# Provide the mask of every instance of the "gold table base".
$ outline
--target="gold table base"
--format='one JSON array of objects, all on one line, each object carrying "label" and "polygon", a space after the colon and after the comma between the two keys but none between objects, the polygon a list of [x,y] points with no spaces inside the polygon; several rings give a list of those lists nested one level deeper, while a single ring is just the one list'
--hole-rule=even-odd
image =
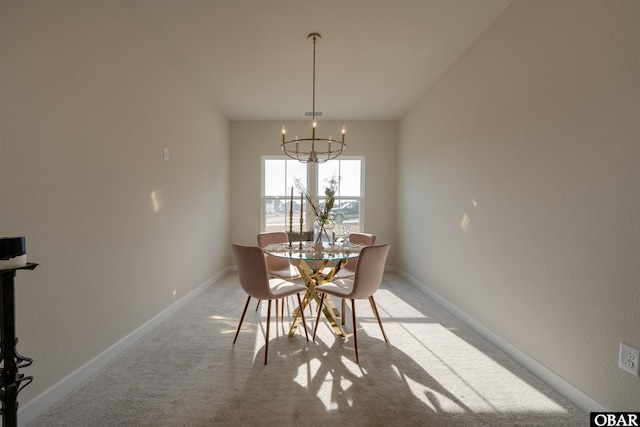
[{"label": "gold table base", "polygon": [[[307,286],[307,290],[302,301],[302,306],[293,310],[294,319],[291,329],[288,335],[293,336],[296,329],[302,320],[299,311],[300,309],[304,310],[310,303],[314,299],[319,306],[321,298],[314,288],[319,285],[330,282],[336,273],[347,263],[347,259],[343,259],[339,260],[328,274],[323,276],[322,271],[327,264],[326,260],[321,262],[319,266],[314,272],[304,260],[298,260],[294,259],[290,261],[299,271]],[[322,311],[336,334],[344,338],[346,337],[345,333],[340,326],[336,318],[340,316],[340,312],[327,294],[324,300]]]}]

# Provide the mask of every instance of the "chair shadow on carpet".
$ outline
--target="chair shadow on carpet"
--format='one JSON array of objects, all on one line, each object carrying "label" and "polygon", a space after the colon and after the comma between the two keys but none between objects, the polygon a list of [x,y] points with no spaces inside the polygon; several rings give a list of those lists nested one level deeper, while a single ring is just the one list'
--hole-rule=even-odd
[{"label": "chair shadow on carpet", "polygon": [[[267,367],[260,363],[265,345],[258,345],[254,353],[244,352],[247,373],[246,379],[232,395],[228,395],[212,419],[217,425],[237,419],[237,414],[241,412],[243,422],[261,425],[276,423],[287,425],[302,422],[313,425],[323,425],[328,422],[347,422],[351,425],[423,425],[427,423],[453,425],[503,425],[507,424],[558,426],[576,422],[580,425],[588,419],[584,413],[562,398],[534,376],[452,316],[423,296],[416,298],[415,292],[406,300],[405,290],[387,281],[377,300],[390,343],[383,341],[375,316],[359,309],[358,328],[360,364],[356,364],[350,325],[346,327],[347,339],[336,337],[323,319],[315,342],[306,342],[300,328],[292,338],[287,336],[289,324],[277,328],[279,336],[270,340],[270,359]],[[258,342],[263,326],[261,322],[256,332]]]},{"label": "chair shadow on carpet", "polygon": [[[357,420],[357,425],[393,424],[393,420],[402,420],[404,425],[411,425],[412,420],[418,423],[426,417],[443,410],[436,395],[444,396],[467,412],[469,408],[404,353],[393,346],[359,331],[363,348],[370,349],[370,354],[361,355],[360,366],[355,365],[352,346],[338,338],[330,346],[322,341],[306,343],[303,337],[280,336],[270,341],[270,351],[273,355],[266,370],[259,362],[264,351],[264,345],[257,352],[244,386],[229,398],[223,409],[218,411],[213,421],[217,424],[236,419],[238,413],[242,413],[244,422],[260,425],[274,423],[310,421],[327,422]],[[426,404],[413,393],[416,388],[422,388],[423,399],[429,401],[430,405]]]}]

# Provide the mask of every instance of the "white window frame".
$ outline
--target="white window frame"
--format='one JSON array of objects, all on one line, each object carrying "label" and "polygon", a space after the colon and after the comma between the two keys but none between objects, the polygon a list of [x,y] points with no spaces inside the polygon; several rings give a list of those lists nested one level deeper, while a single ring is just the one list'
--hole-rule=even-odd
[{"label": "white window frame", "polygon": [[[351,195],[343,196],[339,188],[336,198],[336,206],[339,206],[340,200],[357,200],[360,204],[359,220],[358,222],[359,230],[364,230],[364,221],[365,213],[364,204],[365,200],[364,196],[365,192],[365,160],[364,156],[341,156],[335,161],[348,160],[356,160],[360,161],[360,196],[355,196]],[[266,199],[270,199],[275,197],[265,195],[265,164],[267,160],[292,160],[286,156],[263,155],[261,159],[261,231],[267,231],[266,221],[267,217],[266,210]],[[316,193],[318,189],[318,164],[312,163],[307,163],[307,189],[312,195],[323,196]],[[315,218],[305,202],[305,215],[304,222],[306,231]],[[300,226],[299,221],[294,218],[293,230],[298,232]],[[275,196],[276,199],[289,200],[290,195]],[[294,202],[298,200],[300,194],[294,189],[295,198]]]}]

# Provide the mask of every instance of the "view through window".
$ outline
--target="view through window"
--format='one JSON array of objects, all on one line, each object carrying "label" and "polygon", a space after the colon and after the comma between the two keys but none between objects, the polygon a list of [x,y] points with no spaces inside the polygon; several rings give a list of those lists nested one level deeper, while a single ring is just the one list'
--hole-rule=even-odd
[{"label": "view through window", "polygon": [[[301,203],[300,193],[293,183],[298,179],[312,196],[317,198],[319,204],[323,207],[325,202],[324,191],[333,177],[338,183],[334,206],[330,213],[334,228],[330,231],[339,237],[346,232],[358,232],[362,227],[363,209],[363,159],[350,157],[332,160],[321,164],[310,163],[306,164],[281,157],[263,157],[263,177],[262,194],[263,198],[262,231],[289,231],[290,225],[294,232],[299,232],[301,215],[300,209]],[[302,231],[312,231],[314,216],[308,203],[303,201]],[[293,188],[293,205],[291,202]]]}]

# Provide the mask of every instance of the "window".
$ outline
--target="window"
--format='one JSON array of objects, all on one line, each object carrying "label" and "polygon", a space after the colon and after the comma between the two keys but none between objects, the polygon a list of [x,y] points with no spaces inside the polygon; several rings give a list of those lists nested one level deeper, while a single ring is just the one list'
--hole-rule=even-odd
[{"label": "window", "polygon": [[[299,179],[311,194],[318,197],[320,204],[324,203],[324,189],[331,178],[335,177],[339,184],[332,213],[335,225],[334,232],[342,235],[346,226],[350,232],[357,232],[362,228],[363,174],[363,166],[364,160],[360,158],[348,157],[333,160],[320,164],[305,164],[281,157],[263,157],[263,171],[262,194],[263,198],[262,231],[287,231],[290,227],[296,232],[300,232],[300,207],[301,201],[300,194],[294,187],[294,180]],[[310,224],[314,218],[305,201],[302,222],[303,231],[311,230]],[[292,187],[293,189],[293,206],[291,207]],[[290,219],[290,212],[294,213]]]},{"label": "window", "polygon": [[281,231],[289,229],[289,212],[295,213],[292,219],[297,219],[297,223],[293,225],[293,230],[299,230],[300,199],[299,195],[294,190],[293,207],[291,207],[291,199],[292,189],[294,185],[294,179],[300,179],[303,184],[307,187],[307,165],[294,160],[289,160],[282,158],[263,158],[263,189],[262,194],[263,198],[262,231]]},{"label": "window", "polygon": [[[339,185],[335,200],[333,212],[333,220],[335,224],[335,234],[344,234],[344,227],[347,226],[350,232],[357,232],[361,229],[362,217],[361,201],[363,192],[362,185],[362,159],[346,159],[333,160],[317,165],[318,169],[318,178],[317,195],[324,195],[324,189],[331,178],[334,177],[338,180]],[[320,199],[321,203],[325,200]]]}]

